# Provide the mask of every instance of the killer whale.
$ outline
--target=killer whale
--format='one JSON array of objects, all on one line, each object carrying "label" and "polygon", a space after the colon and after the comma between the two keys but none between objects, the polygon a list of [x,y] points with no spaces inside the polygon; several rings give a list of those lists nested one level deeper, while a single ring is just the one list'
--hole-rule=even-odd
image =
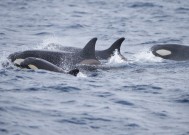
[{"label": "killer whale", "polygon": [[77,69],[70,70],[69,72],[64,71],[63,69],[43,59],[33,57],[29,57],[25,59],[18,65],[17,66],[24,68],[32,69],[36,70],[37,69],[43,69],[45,70],[57,72],[69,74],[76,76],[77,76],[77,75],[79,72],[79,70]]},{"label": "killer whale", "polygon": [[164,44],[160,45],[155,45],[151,47],[151,50],[153,54],[154,55],[158,57],[160,57],[164,59],[166,59],[178,61],[184,61],[189,60],[189,46],[182,45],[176,44]]},{"label": "killer whale", "polygon": [[[27,65],[32,65],[32,67],[36,67],[42,69],[58,72],[62,72],[63,71],[58,68],[62,68],[63,70],[68,69],[75,69],[77,66],[77,64],[85,64],[96,65],[100,64],[100,61],[98,61],[95,55],[95,46],[97,39],[98,38],[93,38],[87,43],[83,49],[77,52],[66,52],[68,53],[62,52],[53,51],[41,50],[29,50],[21,52],[17,52],[9,55],[8,57],[16,66],[25,67],[25,66],[30,67]],[[43,65],[45,66],[47,67],[43,67]]]},{"label": "killer whale", "polygon": [[[120,38],[113,43],[108,49],[102,50],[96,50],[95,53],[96,57],[100,60],[104,60],[105,58],[105,60],[109,58],[113,55],[115,50],[117,49],[118,53],[118,55],[124,60],[128,60],[121,54],[120,49],[122,42],[126,39],[123,37],[121,38]],[[81,51],[81,48],[73,47],[69,47],[58,45],[58,49],[62,51],[71,52],[77,52]],[[52,43],[47,46],[49,46],[53,45],[57,46],[57,44]]]}]

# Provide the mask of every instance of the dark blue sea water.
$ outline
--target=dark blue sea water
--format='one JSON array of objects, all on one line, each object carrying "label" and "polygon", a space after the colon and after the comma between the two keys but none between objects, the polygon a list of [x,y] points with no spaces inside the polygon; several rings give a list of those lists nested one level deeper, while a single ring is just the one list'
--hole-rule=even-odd
[{"label": "dark blue sea water", "polygon": [[[162,43],[173,43],[189,45],[189,0],[97,0],[26,0],[0,0],[0,66],[0,135],[105,135],[189,135],[189,64],[187,61],[179,62],[164,60],[154,57],[149,50],[153,45]],[[36,71],[20,69],[11,65],[6,65],[8,61],[7,56],[13,52],[31,49],[42,49],[57,50],[56,46],[46,46],[50,43],[55,43],[66,46],[83,47],[92,37],[98,37],[96,48],[101,49],[106,49],[116,40],[121,37],[126,38],[121,48],[121,52],[129,61],[123,62],[118,59],[116,55],[104,64],[114,68],[107,70],[98,70],[94,72],[81,72],[77,78],[69,75],[41,70]]]}]

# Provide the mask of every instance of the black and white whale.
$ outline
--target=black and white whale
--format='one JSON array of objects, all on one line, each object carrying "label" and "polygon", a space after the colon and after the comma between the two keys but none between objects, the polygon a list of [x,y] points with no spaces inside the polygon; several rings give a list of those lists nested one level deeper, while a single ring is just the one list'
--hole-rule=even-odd
[{"label": "black and white whale", "polygon": [[[120,38],[113,43],[108,49],[104,50],[96,50],[95,53],[96,57],[100,60],[104,60],[104,59],[106,60],[112,56],[114,53],[116,49],[118,51],[118,55],[124,60],[128,60],[121,54],[120,49],[122,42],[126,39],[123,37],[121,38]],[[57,46],[59,50],[69,52],[78,52],[82,50],[81,48],[73,47],[68,47],[59,45],[52,43],[47,46]]]},{"label": "black and white whale", "polygon": [[23,60],[19,65],[16,65],[22,68],[26,68],[35,70],[37,69],[41,69],[51,71],[63,73],[70,74],[76,76],[77,76],[77,75],[79,72],[79,70],[77,69],[70,70],[69,72],[64,71],[63,69],[43,59],[33,57],[29,57],[25,59],[24,58],[24,62]]},{"label": "black and white whale", "polygon": [[58,72],[63,72],[63,70],[68,69],[75,69],[77,66],[77,64],[96,65],[100,64],[100,63],[96,57],[95,54],[95,46],[97,39],[98,38],[93,38],[88,42],[84,48],[77,52],[59,52],[55,51],[39,50],[30,50],[21,52],[17,52],[10,55],[9,56],[8,58],[17,66],[30,68],[37,69],[43,69]]},{"label": "black and white whale", "polygon": [[151,50],[154,55],[162,58],[165,59],[173,60],[178,61],[184,61],[189,60],[189,46],[174,44],[165,44],[163,45],[156,45],[152,46]]}]

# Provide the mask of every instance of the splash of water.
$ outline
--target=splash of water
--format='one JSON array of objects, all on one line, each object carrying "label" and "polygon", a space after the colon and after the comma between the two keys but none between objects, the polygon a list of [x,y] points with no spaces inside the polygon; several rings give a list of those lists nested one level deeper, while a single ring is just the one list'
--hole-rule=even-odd
[{"label": "splash of water", "polygon": [[157,57],[153,55],[151,51],[148,51],[144,50],[134,55],[133,61],[140,62],[162,62],[162,58]]},{"label": "splash of water", "polygon": [[62,42],[61,38],[60,38],[53,36],[51,37],[47,37],[42,41],[43,42],[38,45],[36,45],[38,46],[33,49],[42,49],[53,50],[57,50],[58,46],[60,46]]},{"label": "splash of water", "polygon": [[119,54],[117,49],[116,49],[113,54],[108,61],[108,64],[118,64],[123,63],[126,61],[122,59]]},{"label": "splash of water", "polygon": [[87,75],[81,72],[80,71],[77,75],[78,78],[86,78],[87,76]]},{"label": "splash of water", "polygon": [[8,54],[5,52],[3,52],[2,56],[0,58],[0,69],[2,69],[8,67],[10,64],[8,59],[7,58]]}]

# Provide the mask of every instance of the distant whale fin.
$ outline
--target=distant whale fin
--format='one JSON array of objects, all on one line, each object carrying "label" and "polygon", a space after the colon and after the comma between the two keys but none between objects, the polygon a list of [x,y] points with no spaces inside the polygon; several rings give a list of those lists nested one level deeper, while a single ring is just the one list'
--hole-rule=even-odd
[{"label": "distant whale fin", "polygon": [[100,51],[96,51],[96,56],[100,59],[107,59],[111,57],[114,53],[117,48],[118,53],[122,58],[122,59],[126,60],[126,59],[122,54],[121,56],[120,49],[122,42],[126,39],[123,37],[121,38],[120,38],[113,43],[108,49]]},{"label": "distant whale fin", "polygon": [[106,51],[112,54],[113,54],[113,53],[115,50],[116,48],[120,54],[120,49],[122,42],[126,39],[123,37],[119,39],[114,42],[110,47],[110,49],[109,47]]},{"label": "distant whale fin", "polygon": [[74,69],[70,71],[67,73],[75,76],[78,76],[76,75],[80,72],[79,71],[78,69]]},{"label": "distant whale fin", "polygon": [[96,59],[95,52],[95,46],[97,39],[98,38],[95,38],[91,39],[81,51],[80,53],[81,57],[85,58],[86,59]]}]

